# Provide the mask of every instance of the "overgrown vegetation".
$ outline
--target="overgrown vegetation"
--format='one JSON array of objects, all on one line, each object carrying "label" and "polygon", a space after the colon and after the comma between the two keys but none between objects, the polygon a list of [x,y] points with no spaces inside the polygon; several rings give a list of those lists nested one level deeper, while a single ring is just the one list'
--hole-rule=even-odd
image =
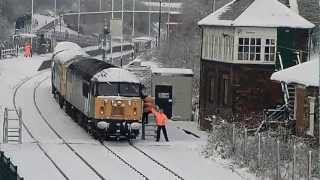
[{"label": "overgrown vegetation", "polygon": [[315,146],[315,140],[304,139],[289,135],[280,128],[275,131],[267,131],[257,134],[247,131],[242,127],[240,125],[227,123],[218,117],[212,117],[212,129],[209,135],[207,144],[203,151],[203,155],[208,158],[221,158],[231,161],[232,166],[234,169],[241,168],[247,168],[252,173],[256,175],[258,179],[275,179],[288,180],[293,178],[298,179],[319,179],[319,165],[318,150]]}]

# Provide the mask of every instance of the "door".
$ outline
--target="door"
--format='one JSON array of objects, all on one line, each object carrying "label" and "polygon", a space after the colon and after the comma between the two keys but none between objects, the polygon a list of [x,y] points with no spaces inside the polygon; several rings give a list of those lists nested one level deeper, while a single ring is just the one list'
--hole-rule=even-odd
[{"label": "door", "polygon": [[157,85],[155,88],[155,103],[162,109],[169,119],[172,117],[172,86]]}]

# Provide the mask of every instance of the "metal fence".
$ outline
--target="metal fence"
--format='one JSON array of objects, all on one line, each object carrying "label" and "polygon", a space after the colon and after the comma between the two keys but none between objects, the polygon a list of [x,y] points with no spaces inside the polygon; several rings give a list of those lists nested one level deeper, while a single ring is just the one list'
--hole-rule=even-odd
[{"label": "metal fence", "polygon": [[270,131],[259,133],[253,133],[244,128],[239,127],[235,124],[223,122],[214,125],[209,137],[207,146],[203,152],[207,157],[211,156],[215,153],[218,153],[222,158],[231,159],[237,167],[246,167],[259,178],[264,179],[287,180],[304,179],[309,180],[320,179],[319,172],[320,171],[319,150],[315,148],[310,139],[307,140],[292,136],[286,136],[283,129],[280,128],[276,131]]},{"label": "metal fence", "polygon": [[5,59],[11,57],[17,57],[18,55],[18,48],[11,48],[9,49],[1,49],[0,52],[0,59]]},{"label": "metal fence", "polygon": [[9,158],[7,158],[4,154],[4,152],[0,151],[0,179],[3,180],[23,180],[23,178],[19,176],[17,170],[17,166],[13,165]]}]

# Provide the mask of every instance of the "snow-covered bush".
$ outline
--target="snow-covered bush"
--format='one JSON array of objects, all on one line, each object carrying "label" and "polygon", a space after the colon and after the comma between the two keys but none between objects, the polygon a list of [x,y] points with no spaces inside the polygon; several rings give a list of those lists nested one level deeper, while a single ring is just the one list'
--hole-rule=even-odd
[{"label": "snow-covered bush", "polygon": [[[251,173],[255,174],[262,179],[292,179],[293,175],[297,179],[307,179],[309,174],[314,179],[319,179],[319,166],[318,149],[314,150],[310,144],[309,145],[310,139],[307,140],[291,136],[285,136],[279,128],[277,131],[271,131],[261,132],[259,135],[250,131],[245,132],[244,128],[238,125],[234,125],[226,122],[217,117],[213,116],[212,121],[212,130],[210,131],[207,144],[203,150],[203,155],[208,158],[211,157],[217,157],[230,159],[237,167],[247,167]],[[309,151],[312,151],[311,158],[311,162],[308,161]],[[309,173],[309,162],[311,168]],[[294,150],[294,145],[295,147],[295,153]]]}]

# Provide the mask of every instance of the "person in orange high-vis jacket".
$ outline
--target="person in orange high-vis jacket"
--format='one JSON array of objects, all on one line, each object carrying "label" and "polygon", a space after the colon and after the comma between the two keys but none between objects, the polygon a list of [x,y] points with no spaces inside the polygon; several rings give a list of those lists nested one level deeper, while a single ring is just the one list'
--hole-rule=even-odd
[{"label": "person in orange high-vis jacket", "polygon": [[24,47],[24,56],[27,57],[32,57],[32,49],[30,48],[32,48],[30,44],[28,43],[26,43]]},{"label": "person in orange high-vis jacket", "polygon": [[154,114],[156,118],[157,130],[157,137],[156,141],[158,142],[160,138],[160,132],[162,128],[162,130],[166,141],[168,142],[169,140],[167,136],[166,125],[168,121],[168,119],[166,115],[164,114],[162,109],[156,108],[160,110],[159,111],[155,110],[157,109],[152,108],[152,110],[151,110],[153,114]]}]

